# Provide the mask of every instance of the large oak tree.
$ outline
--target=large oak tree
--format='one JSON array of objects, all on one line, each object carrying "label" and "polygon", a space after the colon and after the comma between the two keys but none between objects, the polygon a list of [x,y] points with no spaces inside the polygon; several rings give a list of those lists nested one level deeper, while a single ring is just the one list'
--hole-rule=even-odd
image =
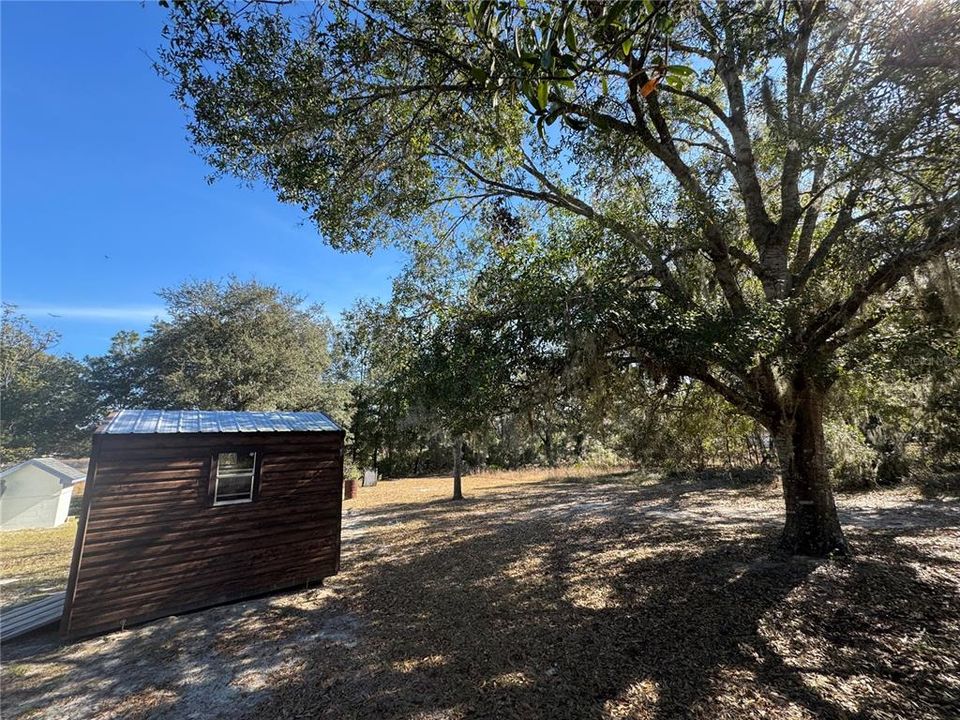
[{"label": "large oak tree", "polygon": [[196,146],[218,172],[267,181],[282,201],[302,206],[333,246],[364,249],[378,242],[419,243],[427,233],[443,241],[463,218],[493,199],[544,208],[589,223],[599,244],[609,237],[631,248],[629,316],[617,315],[625,361],[648,360],[701,382],[770,430],[780,455],[786,511],[782,544],[787,551],[817,554],[848,550],[837,517],[826,468],[822,417],[828,390],[855,344],[861,357],[885,308],[882,298],[912,269],[960,244],[957,207],[960,113],[960,8],[954,3],[805,0],[754,2],[462,2],[427,0],[301,4],[253,1],[234,5],[211,1],[172,4],[161,64],[193,118],[190,127]]}]

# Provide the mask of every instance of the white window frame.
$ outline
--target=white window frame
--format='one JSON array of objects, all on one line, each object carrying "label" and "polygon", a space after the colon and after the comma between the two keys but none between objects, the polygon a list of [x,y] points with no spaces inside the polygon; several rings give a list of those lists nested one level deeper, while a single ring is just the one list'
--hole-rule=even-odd
[{"label": "white window frame", "polygon": [[[215,456],[214,479],[214,484],[212,500],[212,505],[216,507],[250,503],[254,502],[259,469],[259,451],[240,449],[217,452]],[[219,482],[221,477],[220,470],[220,456],[226,454],[248,453],[253,456],[253,466],[249,475],[249,497],[227,500],[218,500]],[[247,477],[247,473],[226,473],[223,477]]]}]

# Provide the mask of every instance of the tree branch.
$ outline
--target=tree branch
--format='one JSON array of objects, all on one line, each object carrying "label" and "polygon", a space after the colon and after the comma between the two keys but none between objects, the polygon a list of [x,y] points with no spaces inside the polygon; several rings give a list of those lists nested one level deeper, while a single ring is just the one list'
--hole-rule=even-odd
[{"label": "tree branch", "polygon": [[960,224],[944,229],[942,225],[943,214],[928,220],[928,239],[922,245],[900,254],[886,262],[855,287],[846,299],[836,302],[814,317],[799,340],[806,346],[805,354],[809,356],[821,348],[836,333],[843,329],[850,320],[854,318],[869,299],[892,288],[914,268],[948,250],[960,247]]}]

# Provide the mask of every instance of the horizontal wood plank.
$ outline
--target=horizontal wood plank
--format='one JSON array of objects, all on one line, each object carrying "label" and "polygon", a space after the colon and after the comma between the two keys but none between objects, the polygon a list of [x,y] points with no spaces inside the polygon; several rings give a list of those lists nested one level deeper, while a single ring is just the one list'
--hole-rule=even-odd
[{"label": "horizontal wood plank", "polygon": [[182,548],[186,546],[217,547],[241,546],[274,537],[298,537],[302,535],[309,537],[325,534],[338,526],[338,516],[334,504],[326,504],[323,513],[281,514],[261,520],[258,516],[239,522],[232,518],[225,518],[205,525],[201,522],[193,527],[180,528],[177,524],[168,529],[152,526],[130,530],[118,528],[96,537],[88,536],[85,548],[89,558],[108,552],[112,553],[157,550],[161,548]]},{"label": "horizontal wood plank", "polygon": [[220,550],[213,553],[196,551],[175,559],[156,558],[124,562],[122,570],[117,570],[116,563],[89,567],[78,586],[96,593],[104,584],[101,579],[107,575],[114,580],[110,585],[122,586],[145,586],[161,580],[167,582],[179,576],[191,576],[195,574],[203,578],[211,577],[208,573],[240,570],[244,564],[249,568],[276,563],[278,557],[313,557],[319,550],[336,548],[336,540],[333,535],[304,539],[295,543],[279,543],[256,548],[244,555]]},{"label": "horizontal wood plank", "polygon": [[209,595],[199,600],[183,604],[174,610],[169,611],[165,609],[147,611],[143,610],[137,615],[104,621],[103,616],[82,625],[77,624],[66,633],[69,638],[76,639],[147,622],[170,615],[183,614],[203,609],[256,597],[275,592],[298,589],[320,584],[330,573],[315,577],[300,577],[289,583],[275,585],[254,591],[246,592],[239,596],[226,594],[216,595]]},{"label": "horizontal wood plank", "polygon": [[333,567],[335,548],[326,546],[281,561],[276,559],[268,565],[245,565],[234,563],[218,571],[211,571],[201,576],[181,573],[168,573],[152,579],[144,576],[122,586],[115,584],[94,586],[88,589],[82,587],[88,595],[92,609],[94,602],[102,608],[122,604],[130,608],[165,598],[178,603],[178,598],[208,591],[211,587],[228,588],[238,585],[256,584],[261,581],[282,582],[287,578],[299,577],[306,570],[313,574]]}]

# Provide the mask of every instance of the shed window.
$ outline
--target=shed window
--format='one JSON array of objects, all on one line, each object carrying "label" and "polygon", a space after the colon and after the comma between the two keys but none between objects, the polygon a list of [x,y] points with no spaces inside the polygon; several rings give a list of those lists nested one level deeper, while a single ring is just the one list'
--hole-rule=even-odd
[{"label": "shed window", "polygon": [[257,467],[256,458],[256,452],[219,452],[217,459],[213,505],[220,505],[249,502],[253,501]]}]

